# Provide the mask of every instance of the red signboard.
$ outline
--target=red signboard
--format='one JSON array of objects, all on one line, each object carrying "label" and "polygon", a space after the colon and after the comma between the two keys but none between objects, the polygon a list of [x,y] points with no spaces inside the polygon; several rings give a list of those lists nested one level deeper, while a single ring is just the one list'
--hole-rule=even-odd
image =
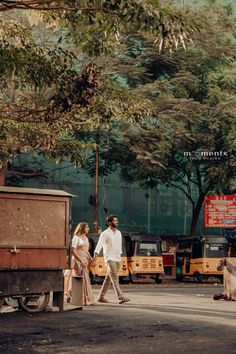
[{"label": "red signboard", "polygon": [[236,228],[236,195],[209,195],[205,197],[204,204],[204,219],[205,227],[218,228]]}]

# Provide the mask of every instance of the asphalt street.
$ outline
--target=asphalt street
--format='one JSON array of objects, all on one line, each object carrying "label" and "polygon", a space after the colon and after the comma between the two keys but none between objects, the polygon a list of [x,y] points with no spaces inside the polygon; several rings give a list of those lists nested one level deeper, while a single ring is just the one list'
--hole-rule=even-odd
[{"label": "asphalt street", "polygon": [[[170,285],[142,284],[136,285],[123,286],[124,293],[132,300],[125,304],[119,305],[111,288],[107,296],[110,302],[106,304],[96,304],[80,310],[66,311],[62,313],[56,312],[47,312],[36,314],[30,314],[19,311],[3,313],[0,316],[0,353],[23,353],[27,354],[36,353],[87,353],[91,354],[122,353],[160,353],[177,354],[181,353],[228,354],[236,353],[236,302],[228,302],[223,300],[213,301],[212,294],[222,292],[222,286],[218,284],[212,285],[207,284],[197,285],[192,284]],[[97,297],[100,286],[94,285],[94,292]]]}]

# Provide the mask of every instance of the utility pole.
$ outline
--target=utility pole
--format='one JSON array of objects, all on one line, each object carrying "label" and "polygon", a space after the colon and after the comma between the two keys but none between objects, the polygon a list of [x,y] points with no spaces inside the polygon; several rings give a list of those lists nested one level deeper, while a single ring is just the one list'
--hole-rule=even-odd
[{"label": "utility pole", "polygon": [[184,221],[183,234],[186,235],[187,229],[187,198],[184,194]]},{"label": "utility pole", "polygon": [[100,139],[99,132],[99,125],[96,132],[96,137],[95,142],[96,140],[95,155],[95,171],[94,190],[94,211],[93,218],[94,232],[98,233],[99,225],[99,197],[98,199],[99,193],[99,143]]},{"label": "utility pole", "polygon": [[[187,231],[187,209],[188,207],[187,202],[187,198],[185,194],[184,195],[184,223],[183,230],[183,234],[186,235]],[[187,176],[185,176],[185,177],[185,181],[187,184],[188,180]]]},{"label": "utility pole", "polygon": [[147,203],[148,201],[147,210],[147,222],[148,226],[147,224],[148,233],[150,233],[151,229],[151,206],[152,202],[151,195],[151,190],[152,189],[148,188],[148,194]]}]

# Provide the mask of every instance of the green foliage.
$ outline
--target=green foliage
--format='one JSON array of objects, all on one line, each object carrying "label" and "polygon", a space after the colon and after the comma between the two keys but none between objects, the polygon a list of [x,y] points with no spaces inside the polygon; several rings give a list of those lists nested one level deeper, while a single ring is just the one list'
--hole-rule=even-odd
[{"label": "green foliage", "polygon": [[[2,130],[0,144],[1,149],[0,158],[1,164],[5,164],[20,151],[44,151],[47,156],[61,159],[65,147],[65,155],[77,163],[82,162],[87,152],[86,144],[80,145],[75,137],[78,131],[94,131],[100,125],[108,126],[110,121],[115,119],[133,122],[143,121],[145,117],[152,117],[151,101],[121,84],[119,75],[136,77],[145,71],[131,62],[127,63],[128,56],[124,59],[130,37],[150,37],[149,41],[156,46],[158,51],[164,48],[169,49],[185,46],[199,29],[201,21],[192,15],[186,14],[185,9],[163,7],[156,1],[121,0],[117,1],[98,0],[90,1],[84,0],[79,2],[71,0],[47,2],[41,1],[28,2],[23,0],[9,3],[0,1],[1,22],[0,37],[0,89],[0,122]],[[109,67],[113,72],[107,72]]]},{"label": "green foliage", "polygon": [[74,59],[69,52],[64,50],[60,47],[47,47],[38,45],[35,41],[30,30],[15,21],[2,18],[0,21],[1,30],[0,31],[0,57],[1,65],[0,69],[1,89],[3,89],[10,84],[14,85],[15,89],[30,87],[35,90],[51,85],[54,80],[59,76],[63,74],[66,69],[73,65],[73,61]]},{"label": "green foliage", "polygon": [[65,8],[69,5],[71,10],[55,12],[51,12],[51,18],[56,21],[63,27],[67,27],[73,36],[76,43],[80,44],[84,51],[92,56],[97,55],[106,54],[118,47],[122,44],[126,36],[131,33],[140,33],[145,36],[152,36],[154,44],[161,50],[164,48],[175,49],[181,47],[185,48],[190,41],[192,41],[195,32],[200,30],[201,26],[200,18],[198,18],[184,8],[179,8],[168,6],[161,6],[160,1],[141,0],[113,0],[99,0],[87,1],[85,0],[79,4],[75,1],[63,1]]},{"label": "green foliage", "polygon": [[[235,158],[236,144],[235,85],[235,66],[236,62],[234,33],[235,29],[235,20],[225,8],[214,6],[208,8],[208,14],[198,9],[204,18],[208,17],[208,26],[203,29],[205,38],[199,37],[196,45],[184,51],[179,51],[171,55],[166,53],[156,56],[155,49],[151,48],[147,42],[143,41],[143,53],[135,58],[140,61],[140,65],[148,70],[150,75],[146,82],[138,82],[134,91],[148,98],[154,108],[151,115],[145,117],[142,122],[136,122],[136,129],[129,125],[121,125],[118,129],[118,138],[123,131],[121,139],[110,139],[110,146],[102,155],[107,164],[119,164],[122,177],[129,182],[137,182],[143,187],[152,187],[160,183],[181,189],[189,199],[193,205],[192,236],[196,230],[196,226],[204,195],[210,192],[215,193],[231,193],[235,184],[236,162]],[[198,194],[196,199],[196,190]]]},{"label": "green foliage", "polygon": [[[29,4],[24,1],[11,3],[10,7],[43,11],[39,23],[44,21],[43,40],[39,40],[43,26],[36,23],[30,27],[24,16],[9,22],[3,15],[0,46],[0,58],[4,64],[0,67],[1,87],[0,106],[1,142],[1,160],[3,164],[21,150],[42,152],[50,158],[62,160],[64,155],[77,164],[86,161],[88,169],[93,173],[93,157],[87,150],[93,148],[95,143],[100,143],[101,157],[105,160],[101,171],[107,174],[119,165],[122,176],[129,181],[137,181],[144,187],[152,187],[160,182],[180,188],[192,202],[194,213],[202,201],[202,196],[210,191],[229,191],[235,176],[235,84],[234,80],[236,52],[235,39],[235,22],[230,6],[220,7],[217,1],[194,8],[162,5],[162,1],[132,0],[55,1],[50,3],[39,1]],[[227,156],[212,160],[202,160],[201,152],[226,152]],[[200,203],[195,204],[192,188],[194,184],[198,190]],[[53,32],[50,44],[45,36]],[[5,7],[1,1],[0,12]],[[194,154],[192,159],[185,152]]]}]

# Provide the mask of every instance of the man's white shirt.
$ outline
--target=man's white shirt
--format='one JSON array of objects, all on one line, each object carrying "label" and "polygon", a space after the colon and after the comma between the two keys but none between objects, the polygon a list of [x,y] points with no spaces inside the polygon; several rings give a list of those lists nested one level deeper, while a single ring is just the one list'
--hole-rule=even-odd
[{"label": "man's white shirt", "polygon": [[116,229],[115,232],[110,228],[107,229],[101,233],[96,247],[94,252],[98,254],[99,254],[102,248],[103,248],[103,254],[105,262],[109,261],[110,260],[117,262],[121,262],[122,246],[122,236],[120,231]]}]

